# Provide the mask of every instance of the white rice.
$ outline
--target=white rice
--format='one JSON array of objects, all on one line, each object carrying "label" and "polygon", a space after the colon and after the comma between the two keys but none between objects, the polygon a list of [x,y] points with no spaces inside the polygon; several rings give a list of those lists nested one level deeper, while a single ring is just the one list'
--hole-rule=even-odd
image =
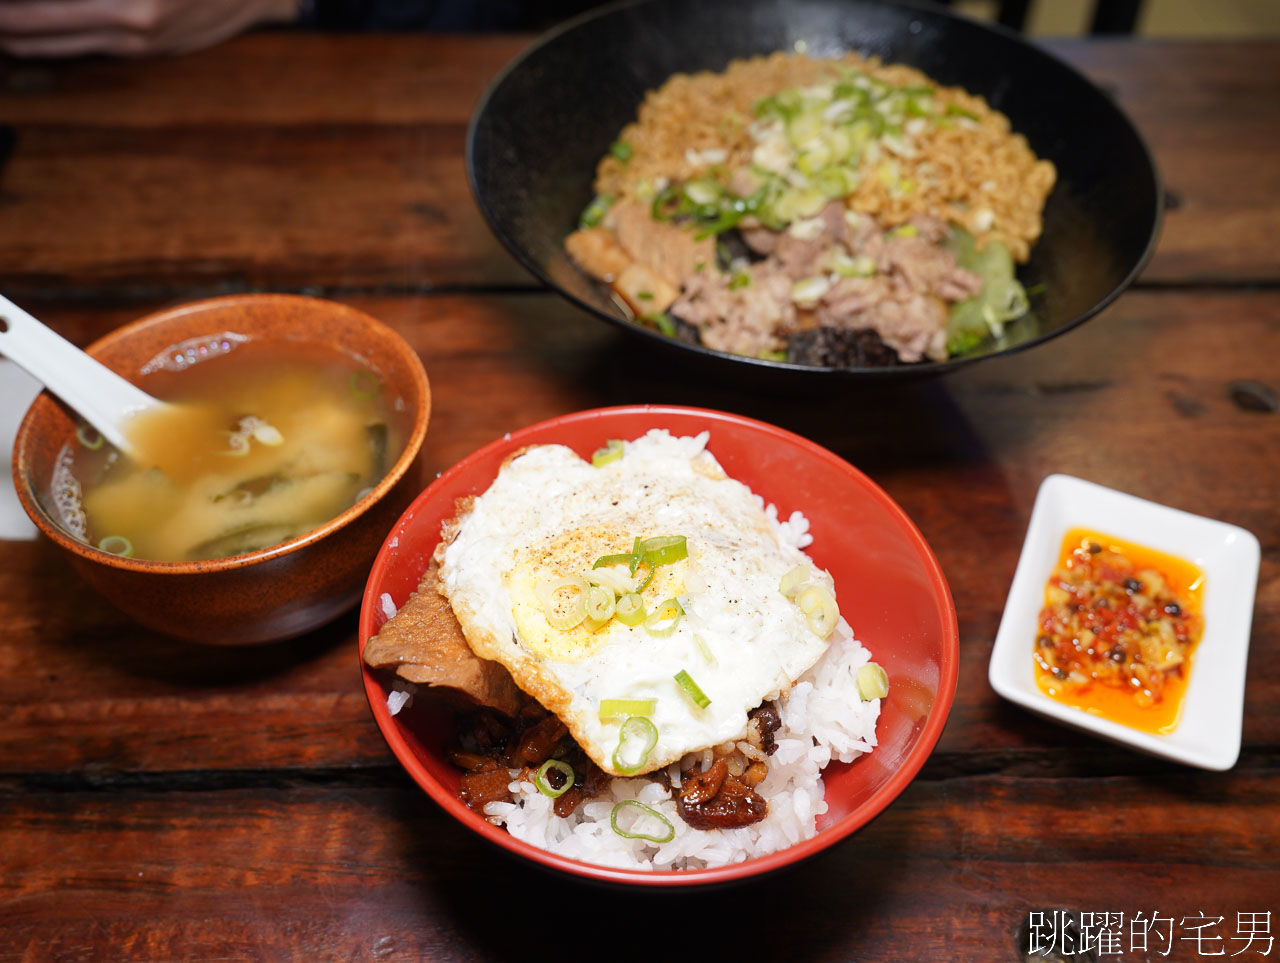
[{"label": "white rice", "polygon": [[[581,804],[567,819],[555,815],[553,799],[542,794],[531,782],[513,781],[510,788],[517,801],[489,803],[484,815],[525,842],[571,859],[619,868],[654,870],[691,869],[732,864],[788,847],[817,834],[817,818],[827,811],[821,770],[834,759],[847,763],[875,747],[880,700],[859,701],[855,674],[871,657],[842,617],[833,633],[828,651],[777,701],[783,726],[775,733],[776,750],[768,759],[768,776],[756,789],[768,802],[766,819],[736,830],[698,831],[683,823],[671,794],[658,783],[642,777],[613,779],[608,793]],[[673,840],[660,845],[614,833],[609,820],[616,804],[635,799],[666,817],[676,831]],[[774,505],[765,509],[784,539],[803,548],[812,542],[807,519],[799,511],[779,523]],[[668,770],[678,786],[680,768],[697,761],[704,770],[712,764],[714,754],[709,749],[692,754]],[[658,837],[666,830],[648,816],[649,824],[635,827]],[[626,821],[635,813],[624,810]]]},{"label": "white rice", "polygon": [[398,610],[390,594],[385,592],[380,595],[379,600],[382,613],[384,617],[384,622],[390,620],[396,615]]},{"label": "white rice", "polygon": [[387,709],[392,716],[396,715],[403,709],[412,704],[414,695],[418,689],[415,684],[401,680],[395,680],[392,691],[387,694]]}]

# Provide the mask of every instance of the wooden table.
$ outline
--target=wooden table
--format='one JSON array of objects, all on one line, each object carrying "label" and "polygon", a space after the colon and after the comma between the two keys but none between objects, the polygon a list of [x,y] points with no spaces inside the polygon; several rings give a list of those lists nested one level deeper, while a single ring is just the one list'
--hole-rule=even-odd
[{"label": "wooden table", "polygon": [[[536,286],[491,237],[468,194],[462,160],[466,122],[482,87],[527,39],[256,35],[181,60],[0,65],[0,116],[17,137],[0,177],[0,290],[81,344],[155,307],[218,292],[264,289],[316,293],[353,303],[392,324],[422,352],[436,395],[426,466],[435,473],[507,430],[576,409],[621,402],[673,401],[737,410],[805,433],[862,468],[905,508],[937,553],[955,595],[962,639],[959,688],[946,733],[918,778],[877,821],[822,857],[778,878],[726,891],[620,896],[524,866],[457,827],[401,772],[375,727],[359,681],[354,613],[296,642],[241,650],[184,647],[140,630],[87,590],[46,542],[0,542],[0,960],[537,959],[554,952],[632,956],[635,934],[654,934],[646,956],[718,946],[759,959],[1019,960],[1032,912],[1124,913],[1126,959],[1142,959],[1128,932],[1132,915],[1170,917],[1174,961],[1219,948],[1260,959],[1262,919],[1280,937],[1280,416],[1235,404],[1230,385],[1250,379],[1280,390],[1280,43],[1067,42],[1053,48],[1117,95],[1152,143],[1171,195],[1159,251],[1137,285],[1094,321],[1046,346],[937,380],[887,388],[862,397],[856,413],[815,399],[759,397],[665,377],[625,377],[631,341]],[[1040,720],[998,699],[985,679],[989,653],[1039,482],[1059,470],[1248,528],[1262,541],[1240,762],[1228,773],[1204,773],[1137,755]],[[1199,912],[1222,922],[1193,942]]]}]

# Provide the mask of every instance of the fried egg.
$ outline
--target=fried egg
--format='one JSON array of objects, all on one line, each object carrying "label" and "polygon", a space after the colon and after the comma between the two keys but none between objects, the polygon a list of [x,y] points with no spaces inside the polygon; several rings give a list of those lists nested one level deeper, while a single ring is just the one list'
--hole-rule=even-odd
[{"label": "fried egg", "polygon": [[[621,775],[618,751],[624,717],[602,716],[602,706],[621,700],[643,703],[657,733],[657,741],[638,768],[628,759],[627,774],[655,771],[693,752],[744,738],[750,710],[786,691],[826,651],[827,641],[793,597],[782,592],[782,578],[804,566],[804,582],[834,593],[832,581],[789,539],[759,496],[727,475],[706,447],[707,433],[691,438],[655,430],[623,445],[623,456],[598,468],[563,445],[535,446],[507,461],[490,487],[464,507],[437,552],[443,591],[476,655],[503,663],[519,687],[561,718],[582,749],[605,771]],[[669,625],[629,625],[615,617],[593,626],[588,619],[567,629],[557,615],[573,592],[550,593],[547,587],[589,573],[602,556],[632,554],[637,539],[684,535],[687,556],[656,567],[640,595],[651,614],[667,599],[678,599],[684,614],[668,634]],[[709,701],[702,707],[678,678],[683,673]]]}]

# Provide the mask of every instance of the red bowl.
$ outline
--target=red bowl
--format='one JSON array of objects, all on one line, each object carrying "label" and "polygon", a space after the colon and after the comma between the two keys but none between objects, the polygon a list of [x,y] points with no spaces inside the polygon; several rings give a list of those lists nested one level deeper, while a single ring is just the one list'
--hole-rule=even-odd
[{"label": "red bowl", "polygon": [[710,431],[708,447],[728,473],[777,506],[781,519],[798,509],[809,519],[814,541],[807,551],[817,565],[833,574],[842,613],[858,638],[886,670],[892,683],[877,725],[879,748],[847,765],[835,761],[823,772],[829,811],[819,818],[817,836],[789,848],[729,866],[677,871],[624,870],[564,858],[519,840],[466,807],[457,797],[460,772],[444,756],[453,728],[447,711],[419,704],[393,717],[386,708],[387,677],[362,664],[366,691],[376,720],[391,749],[417,783],[452,816],[489,841],[544,866],[593,880],[645,886],[687,886],[740,880],[793,864],[850,835],[882,811],[914,778],[940,737],[954,696],[958,667],[958,632],[954,606],[943,573],[928,545],[903,510],[866,476],[833,453],[791,432],[754,420],[723,412],[675,406],[629,406],[586,411],[555,418],[511,433],[468,456],[439,477],[409,507],[389,535],[374,563],[363,599],[359,630],[360,651],[386,619],[379,599],[386,592],[399,608],[417,585],[440,539],[441,521],[453,516],[456,498],[485,492],[508,454],[530,444],[560,443],[587,457],[609,438],[633,439],[656,427],[684,436]]}]

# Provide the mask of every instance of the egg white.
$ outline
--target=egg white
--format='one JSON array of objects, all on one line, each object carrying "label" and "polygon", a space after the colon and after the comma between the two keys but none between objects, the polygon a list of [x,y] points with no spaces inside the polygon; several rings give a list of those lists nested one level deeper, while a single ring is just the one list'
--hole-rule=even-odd
[{"label": "egg white", "polygon": [[[621,720],[599,718],[603,699],[654,699],[658,741],[641,771],[653,771],[694,751],[742,739],[751,709],[783,692],[823,654],[828,643],[811,629],[802,610],[778,588],[783,575],[801,563],[812,567],[811,580],[834,590],[829,575],[814,568],[804,553],[783,539],[759,496],[726,475],[705,447],[708,435],[679,439],[662,430],[625,444],[623,458],[598,468],[563,446],[538,446],[507,462],[492,485],[458,521],[456,537],[439,552],[443,586],[471,647],[481,656],[504,663],[519,686],[562,719],[584,751],[604,770],[613,773]],[[679,597],[686,614],[666,637],[613,620],[596,632],[582,624],[565,632],[549,623],[536,589],[545,580],[583,574],[602,555],[630,552],[635,536],[685,535],[689,558],[660,568],[643,596],[650,612],[666,598]],[[698,708],[674,679],[683,669],[711,700],[705,708]]]}]

